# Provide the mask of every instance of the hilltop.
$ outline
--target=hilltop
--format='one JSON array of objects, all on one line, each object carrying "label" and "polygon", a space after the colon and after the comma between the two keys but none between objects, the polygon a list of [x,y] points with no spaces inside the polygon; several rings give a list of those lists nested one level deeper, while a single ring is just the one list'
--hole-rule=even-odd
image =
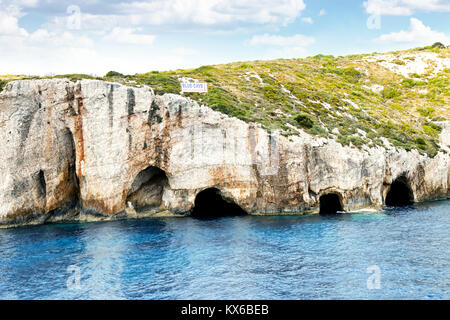
[{"label": "hilltop", "polygon": [[[188,93],[184,95],[215,110],[248,122],[259,122],[267,131],[280,130],[284,136],[296,135],[303,130],[313,135],[335,139],[342,144],[361,148],[378,146],[399,148],[409,150],[416,149],[421,153],[434,157],[441,150],[446,152],[448,146],[439,145],[441,122],[450,120],[450,49],[426,47],[403,51],[336,57],[328,55],[319,55],[302,59],[282,59],[267,61],[238,62],[220,65],[204,66],[196,69],[159,72],[155,71],[141,74],[125,75],[111,71],[105,76],[97,79],[122,83],[131,86],[150,86],[159,94],[171,93],[180,94],[180,80],[207,82],[209,90],[207,94]],[[9,81],[23,79],[35,79],[40,77],[16,76],[0,76],[0,89]],[[76,74],[55,76],[76,80],[94,77]]]}]

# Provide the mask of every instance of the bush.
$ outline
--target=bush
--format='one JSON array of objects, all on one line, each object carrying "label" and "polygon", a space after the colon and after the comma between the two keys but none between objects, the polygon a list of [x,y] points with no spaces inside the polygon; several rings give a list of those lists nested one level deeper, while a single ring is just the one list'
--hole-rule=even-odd
[{"label": "bush", "polygon": [[239,110],[239,101],[233,94],[223,88],[211,87],[208,92],[204,98],[205,103],[211,108],[216,111],[218,111],[233,117],[241,118],[241,117],[245,116],[245,110]]},{"label": "bush", "polygon": [[443,77],[437,77],[429,81],[429,85],[442,89],[448,89],[450,86],[450,79],[447,75],[447,77],[441,76]]},{"label": "bush", "polygon": [[360,79],[362,77],[362,73],[357,70],[353,68],[329,68],[325,70],[327,71],[325,72],[336,74],[340,76],[345,80],[351,83],[357,83]]},{"label": "bush", "polygon": [[391,108],[398,111],[404,111],[404,107],[402,105],[395,103],[393,104],[391,104]]},{"label": "bush", "polygon": [[196,75],[202,75],[208,77],[212,77],[212,73],[210,72],[216,72],[218,69],[212,66],[202,66],[198,68],[193,70],[192,73]]},{"label": "bush", "polygon": [[56,78],[67,78],[71,81],[75,82],[84,79],[96,79],[96,78],[90,75],[84,74],[66,74],[62,75],[57,75],[53,77]]},{"label": "bush", "polygon": [[263,86],[263,91],[264,99],[271,103],[276,104],[282,103],[286,103],[286,97],[285,97],[280,89],[268,85],[264,87]]},{"label": "bush", "polygon": [[427,107],[425,108],[417,108],[417,110],[421,116],[426,117],[430,117],[434,114],[435,110],[433,107]]},{"label": "bush", "polygon": [[317,55],[312,57],[313,59],[320,60],[325,59],[329,60],[333,60],[336,58],[332,55],[327,55],[319,54]]},{"label": "bush", "polygon": [[381,95],[386,99],[392,99],[396,97],[400,96],[400,93],[394,89],[392,88],[386,88],[381,91]]},{"label": "bush", "polygon": [[241,69],[247,69],[251,68],[251,65],[247,64],[243,63],[245,64],[242,64],[238,67]]},{"label": "bush", "polygon": [[445,49],[446,47],[445,45],[440,42],[435,42],[432,46],[432,48]]},{"label": "bush", "polygon": [[311,129],[314,125],[314,121],[310,119],[309,115],[304,113],[301,113],[294,117],[294,120],[303,128]]},{"label": "bush", "polygon": [[139,75],[138,78],[140,80],[145,84],[153,88],[156,94],[161,95],[167,93],[171,93],[178,94],[181,90],[180,82],[174,77],[168,75],[157,73],[146,73],[148,74]]},{"label": "bush", "polygon": [[328,136],[328,132],[322,127],[318,125],[314,124],[312,128],[311,129],[310,133],[314,135],[323,136],[321,137],[326,137]]},{"label": "bush", "polygon": [[2,92],[4,87],[6,86],[7,82],[8,81],[0,80],[0,92]]},{"label": "bush", "polygon": [[425,133],[426,134],[430,136],[436,136],[438,135],[438,131],[433,128],[432,127],[427,125],[423,125],[422,127]]},{"label": "bush", "polygon": [[417,138],[415,141],[418,145],[425,146],[426,146],[426,141],[421,137]]},{"label": "bush", "polygon": [[391,62],[398,65],[403,65],[407,64],[403,61],[399,59],[397,59],[395,60]]},{"label": "bush", "polygon": [[110,71],[104,76],[109,77],[123,77],[125,76],[121,73],[114,71]]},{"label": "bush", "polygon": [[407,88],[412,88],[418,85],[418,82],[413,79],[405,79],[402,81],[402,85]]}]

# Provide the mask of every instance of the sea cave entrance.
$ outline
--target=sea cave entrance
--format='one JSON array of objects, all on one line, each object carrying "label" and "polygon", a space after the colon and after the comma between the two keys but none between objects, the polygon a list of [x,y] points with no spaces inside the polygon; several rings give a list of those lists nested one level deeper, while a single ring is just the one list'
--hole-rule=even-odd
[{"label": "sea cave entrance", "polygon": [[131,203],[133,207],[137,212],[154,208],[157,208],[161,205],[164,189],[168,184],[168,179],[166,173],[158,167],[150,166],[138,174],[132,184],[127,196],[126,203]]},{"label": "sea cave entrance", "polygon": [[386,206],[393,206],[395,207],[411,205],[413,203],[414,197],[413,193],[408,180],[405,176],[401,176],[394,181],[391,186],[386,197],[385,202]]},{"label": "sea cave entrance", "polygon": [[196,196],[194,207],[191,216],[196,217],[207,217],[209,218],[214,217],[237,216],[246,215],[247,213],[239,206],[236,203],[225,200],[222,196],[220,190],[215,188],[211,188],[202,191]]},{"label": "sea cave entrance", "polygon": [[37,178],[38,190],[41,197],[46,198],[47,194],[47,189],[45,175],[43,170],[40,170],[37,175]]},{"label": "sea cave entrance", "polygon": [[331,194],[326,194],[321,196],[320,199],[320,214],[326,215],[333,214],[337,214],[344,211],[343,208],[339,195],[334,193],[329,193]]}]

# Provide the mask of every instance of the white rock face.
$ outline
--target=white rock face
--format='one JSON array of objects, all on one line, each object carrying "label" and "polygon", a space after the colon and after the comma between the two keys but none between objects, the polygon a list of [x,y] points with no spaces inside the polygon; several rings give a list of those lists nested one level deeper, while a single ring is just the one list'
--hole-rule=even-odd
[{"label": "white rock face", "polygon": [[[400,176],[406,178],[416,201],[448,198],[450,181],[450,154],[439,153],[433,160],[416,152],[396,151],[377,148],[362,151],[343,146],[332,140],[313,137],[303,132],[297,136],[287,138],[275,133],[269,134],[258,124],[247,123],[214,111],[191,100],[177,95],[156,96],[150,88],[131,88],[101,81],[85,80],[75,83],[63,79],[10,82],[0,95],[0,222],[4,226],[68,219],[84,220],[186,214],[193,208],[196,195],[206,188],[218,188],[226,201],[233,201],[251,214],[276,214],[318,212],[321,196],[330,193],[337,193],[345,210],[382,207],[391,184]],[[444,128],[442,142],[449,143],[448,130]]]}]

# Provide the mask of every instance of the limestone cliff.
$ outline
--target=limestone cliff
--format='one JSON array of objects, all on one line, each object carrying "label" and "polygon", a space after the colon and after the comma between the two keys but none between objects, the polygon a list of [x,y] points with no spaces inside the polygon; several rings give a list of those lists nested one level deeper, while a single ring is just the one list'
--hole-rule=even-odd
[{"label": "limestone cliff", "polygon": [[198,193],[208,188],[216,188],[227,201],[234,202],[250,214],[287,214],[319,211],[320,197],[326,194],[337,194],[344,210],[349,211],[364,208],[379,208],[383,206],[391,185],[399,179],[409,187],[415,202],[448,198],[450,194],[450,155],[444,151],[450,143],[450,126],[448,122],[442,122],[441,142],[444,150],[432,158],[417,152],[378,147],[358,149],[342,145],[332,139],[314,137],[299,129],[298,135],[286,137],[276,131],[269,133],[256,123],[247,123],[215,111],[192,100],[175,94],[155,95],[151,87],[136,88],[95,80],[83,80],[75,83],[64,79],[43,80],[15,81],[8,83],[0,95],[0,222],[4,226],[63,220],[82,220],[189,214]]}]

